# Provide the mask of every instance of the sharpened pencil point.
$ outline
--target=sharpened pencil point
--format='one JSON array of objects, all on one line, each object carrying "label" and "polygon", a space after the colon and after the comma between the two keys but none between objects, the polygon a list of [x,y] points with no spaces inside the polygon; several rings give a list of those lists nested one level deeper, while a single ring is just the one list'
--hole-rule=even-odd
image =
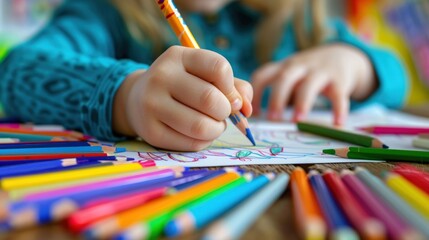
[{"label": "sharpened pencil point", "polygon": [[249,128],[246,128],[246,135],[247,137],[253,145],[254,146],[256,146],[256,144],[252,134]]},{"label": "sharpened pencil point", "polygon": [[323,152],[324,154],[335,155],[336,153],[335,149],[324,149]]},{"label": "sharpened pencil point", "polygon": [[388,149],[390,147],[384,144],[381,146],[385,149]]}]

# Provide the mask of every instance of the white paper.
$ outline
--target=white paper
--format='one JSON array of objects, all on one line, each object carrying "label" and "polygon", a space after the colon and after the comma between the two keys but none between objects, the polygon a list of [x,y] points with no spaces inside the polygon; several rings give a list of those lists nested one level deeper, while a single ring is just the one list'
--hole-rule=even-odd
[{"label": "white paper", "polygon": [[[154,160],[158,166],[164,166],[179,165],[191,167],[225,166],[238,165],[273,164],[306,164],[327,163],[368,162],[364,160],[343,159],[339,157],[321,154],[323,149],[348,147],[353,145],[349,143],[341,142],[307,133],[298,132],[295,124],[287,122],[269,122],[264,120],[250,119],[250,127],[257,144],[253,147],[245,136],[230,123],[225,133],[208,148],[199,152],[168,152],[158,150],[142,142],[125,142],[117,145],[126,147],[130,151],[120,154],[128,157],[132,157],[138,160]],[[346,128],[357,132],[357,128],[373,125],[429,126],[429,120],[393,111],[377,106],[373,106],[351,113],[347,121]],[[381,135],[376,137],[391,148],[402,149],[415,149],[411,143],[414,136]],[[332,124],[332,111],[314,111],[307,120],[327,124]],[[289,117],[291,112],[286,112],[284,116]]]}]

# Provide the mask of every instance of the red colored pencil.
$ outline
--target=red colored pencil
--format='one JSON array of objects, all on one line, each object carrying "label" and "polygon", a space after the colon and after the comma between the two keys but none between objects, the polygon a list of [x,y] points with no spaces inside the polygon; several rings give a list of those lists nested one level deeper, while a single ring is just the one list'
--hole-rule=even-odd
[{"label": "red colored pencil", "polygon": [[394,167],[392,171],[399,174],[405,178],[413,184],[428,194],[429,194],[429,174],[422,171],[410,165],[406,164],[401,164],[399,165]]},{"label": "red colored pencil", "polygon": [[147,202],[153,199],[163,196],[167,193],[168,187],[162,187],[151,190],[142,190],[141,192],[133,193],[118,197],[118,198],[107,202],[103,202],[99,204],[91,205],[76,212],[68,217],[67,224],[70,229],[75,232],[80,232],[92,223],[97,221],[103,218],[108,217],[123,211],[142,205]]},{"label": "red colored pencil", "polygon": [[331,170],[324,171],[323,177],[327,184],[329,188],[332,192],[344,213],[352,225],[358,232],[363,239],[369,239],[373,240],[377,239],[387,239],[386,232],[383,224],[378,219],[371,217],[362,205],[355,199],[350,191],[341,180],[337,173]]},{"label": "red colored pencil", "polygon": [[369,133],[376,134],[392,134],[411,135],[416,135],[425,133],[429,133],[429,128],[420,127],[416,127],[396,126],[372,126],[370,127],[366,127],[358,128],[361,130]]},{"label": "red colored pencil", "polygon": [[108,154],[104,153],[72,153],[68,154],[46,154],[26,155],[22,155],[4,156],[0,156],[0,161],[22,161],[35,160],[35,161],[39,160],[60,159],[68,158],[87,157],[99,157],[108,156]]}]

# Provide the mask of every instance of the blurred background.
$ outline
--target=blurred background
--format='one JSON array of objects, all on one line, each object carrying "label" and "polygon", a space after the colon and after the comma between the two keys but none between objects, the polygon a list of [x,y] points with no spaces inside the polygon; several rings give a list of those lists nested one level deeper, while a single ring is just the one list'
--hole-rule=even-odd
[{"label": "blurred background", "polygon": [[[421,106],[429,106],[429,0],[327,0],[329,13],[333,16],[343,18],[354,32],[367,42],[382,47],[387,48],[395,52],[403,62],[408,72],[411,87],[407,103],[407,109],[417,109]],[[60,4],[63,0],[0,0],[0,61],[11,47],[30,36],[48,20],[53,9]]]}]

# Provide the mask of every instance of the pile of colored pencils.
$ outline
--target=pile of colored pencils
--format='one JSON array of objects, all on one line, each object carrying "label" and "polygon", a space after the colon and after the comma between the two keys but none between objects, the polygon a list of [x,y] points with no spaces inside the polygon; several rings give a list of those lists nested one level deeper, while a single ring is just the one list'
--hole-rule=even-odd
[{"label": "pile of colored pencils", "polygon": [[71,231],[92,239],[110,238],[125,239],[136,239],[155,238],[162,235],[176,236],[208,226],[206,234],[207,239],[218,239],[220,234],[229,233],[228,238],[237,238],[286,190],[289,178],[287,174],[276,175],[272,173],[255,176],[235,168],[226,168],[217,170],[199,169],[192,170],[181,167],[165,167],[147,166],[143,162],[129,161],[113,166],[97,166],[68,170],[4,177],[0,178],[0,187],[2,191],[0,198],[0,231],[5,232],[58,221],[64,221]]},{"label": "pile of colored pencils", "polygon": [[296,168],[291,175],[291,186],[296,222],[302,238],[307,239],[323,239],[327,237],[334,239],[429,239],[429,174],[408,165],[399,165],[390,172],[382,173],[382,180],[363,168],[359,167],[352,171],[346,169],[338,173],[328,169],[321,174],[317,171],[313,170],[306,174],[302,168]]}]

